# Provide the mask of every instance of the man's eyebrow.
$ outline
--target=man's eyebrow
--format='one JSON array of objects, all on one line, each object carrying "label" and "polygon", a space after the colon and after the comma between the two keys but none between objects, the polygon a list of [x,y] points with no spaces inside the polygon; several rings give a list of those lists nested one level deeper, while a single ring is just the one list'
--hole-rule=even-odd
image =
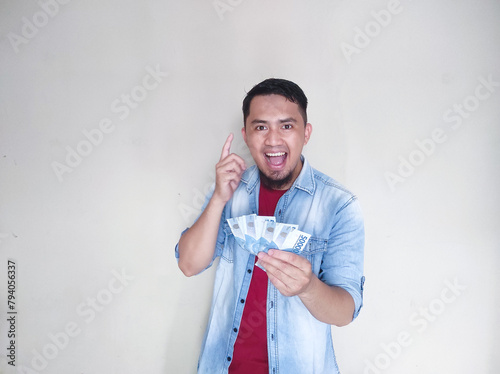
[{"label": "man's eyebrow", "polygon": [[265,124],[269,122],[264,120],[259,119],[255,119],[250,122],[253,124],[258,124],[263,123]]},{"label": "man's eyebrow", "polygon": [[[292,117],[287,117],[289,118],[280,119],[279,122],[282,123],[288,123],[290,122],[297,123],[297,121],[296,119]],[[259,119],[255,119],[251,121],[251,124],[266,124],[270,122],[265,120]]]}]

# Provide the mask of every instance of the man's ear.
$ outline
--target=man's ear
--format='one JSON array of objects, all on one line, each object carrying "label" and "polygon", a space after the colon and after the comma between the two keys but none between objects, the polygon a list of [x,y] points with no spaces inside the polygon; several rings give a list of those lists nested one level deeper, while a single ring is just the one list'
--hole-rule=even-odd
[{"label": "man's ear", "polygon": [[246,131],[246,127],[244,127],[246,126],[242,127],[241,131],[243,139],[244,139],[245,143],[247,143]]},{"label": "man's ear", "polygon": [[311,124],[309,123],[307,123],[305,127],[305,136],[304,145],[306,145],[307,144],[309,140],[313,129]]}]

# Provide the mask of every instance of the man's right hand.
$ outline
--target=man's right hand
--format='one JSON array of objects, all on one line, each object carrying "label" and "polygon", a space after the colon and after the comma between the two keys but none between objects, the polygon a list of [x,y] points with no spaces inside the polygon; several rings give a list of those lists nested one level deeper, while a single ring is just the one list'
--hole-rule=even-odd
[{"label": "man's right hand", "polygon": [[213,197],[222,203],[225,203],[230,200],[240,181],[243,173],[246,169],[245,161],[239,156],[230,152],[231,145],[234,135],[230,133],[223,147],[220,159],[216,166],[216,185]]},{"label": "man's right hand", "polygon": [[214,193],[207,206],[193,226],[183,234],[179,241],[179,261],[178,265],[186,276],[191,276],[197,274],[207,267],[213,259],[221,216],[226,203],[233,195],[241,179],[241,177],[246,167],[244,160],[238,155],[230,153],[231,144],[234,136],[230,133],[223,147],[220,159],[216,166],[216,185]]}]

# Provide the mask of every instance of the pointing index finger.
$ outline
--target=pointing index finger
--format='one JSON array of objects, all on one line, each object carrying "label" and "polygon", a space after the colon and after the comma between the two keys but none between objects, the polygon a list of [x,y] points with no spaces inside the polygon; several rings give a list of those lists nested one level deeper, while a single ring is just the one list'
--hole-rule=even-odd
[{"label": "pointing index finger", "polygon": [[224,145],[222,151],[221,155],[220,160],[222,160],[228,156],[229,156],[230,152],[231,144],[234,137],[233,133],[230,133],[226,140]]}]

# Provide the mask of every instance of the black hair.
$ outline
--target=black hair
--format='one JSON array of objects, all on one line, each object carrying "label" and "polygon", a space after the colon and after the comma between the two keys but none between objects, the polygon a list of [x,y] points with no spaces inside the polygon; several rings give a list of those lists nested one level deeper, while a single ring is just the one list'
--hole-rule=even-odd
[{"label": "black hair", "polygon": [[247,94],[243,101],[242,110],[243,110],[244,124],[249,114],[251,101],[255,96],[264,95],[270,95],[274,94],[283,96],[288,100],[298,105],[300,114],[301,114],[304,120],[304,126],[307,122],[307,105],[308,103],[307,98],[303,91],[296,83],[283,79],[269,78],[254,86]]}]

